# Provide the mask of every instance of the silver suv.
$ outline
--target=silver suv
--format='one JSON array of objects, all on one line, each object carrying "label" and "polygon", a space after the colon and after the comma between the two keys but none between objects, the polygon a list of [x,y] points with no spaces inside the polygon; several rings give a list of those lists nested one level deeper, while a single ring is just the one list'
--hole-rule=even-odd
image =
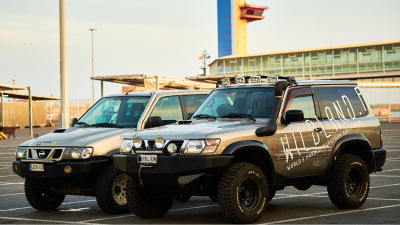
[{"label": "silver suv", "polygon": [[114,166],[131,177],[128,183],[128,203],[130,210],[138,216],[145,218],[159,217],[167,213],[173,202],[174,197],[179,200],[188,200],[192,195],[209,196],[213,201],[218,201],[222,214],[232,223],[252,223],[258,220],[277,190],[282,190],[286,186],[293,186],[300,190],[306,190],[312,185],[326,185],[332,203],[339,208],[358,208],[365,202],[369,191],[369,174],[381,170],[386,158],[386,152],[382,147],[381,129],[378,121],[365,101],[356,83],[351,81],[297,81],[291,77],[256,77],[239,77],[221,80],[222,86],[213,91],[196,111],[190,120],[181,121],[177,124],[132,133],[125,136],[121,148],[121,153],[113,156]]},{"label": "silver suv", "polygon": [[127,177],[113,168],[112,163],[112,155],[118,152],[123,135],[132,131],[169,124],[188,118],[190,113],[193,113],[206,97],[210,91],[176,91],[169,91],[139,92],[115,95],[102,98],[85,113],[79,120],[73,118],[73,127],[69,129],[58,129],[51,133],[38,138],[27,141],[21,144],[16,151],[16,158],[13,162],[13,168],[14,172],[25,179],[25,195],[31,206],[39,210],[48,210],[57,208],[63,201],[66,194],[96,196],[98,204],[103,211],[110,214],[123,213],[128,211],[126,195],[126,189]]}]

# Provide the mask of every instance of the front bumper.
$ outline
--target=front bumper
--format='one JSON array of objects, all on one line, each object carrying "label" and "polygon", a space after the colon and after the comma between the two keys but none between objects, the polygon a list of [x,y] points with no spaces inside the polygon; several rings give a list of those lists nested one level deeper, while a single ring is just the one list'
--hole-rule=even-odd
[{"label": "front bumper", "polygon": [[234,156],[224,155],[187,155],[171,156],[157,155],[157,164],[150,166],[143,166],[140,170],[141,164],[138,164],[137,155],[113,155],[113,163],[115,168],[131,176],[138,176],[140,171],[140,175],[144,183],[161,184],[177,184],[178,177],[185,176],[206,173],[211,173],[220,171],[227,167],[231,162]]},{"label": "front bumper", "polygon": [[[34,164],[37,162],[22,162],[19,160],[13,160],[13,171],[17,174],[22,177],[37,178],[41,178],[52,179],[57,178],[70,177],[84,175],[98,172],[102,170],[106,166],[110,163],[110,159],[103,158],[101,159],[95,159],[76,161],[61,161],[49,163],[42,163],[44,166],[44,171],[38,172],[40,171],[29,171],[29,164],[34,163]],[[64,168],[69,165],[72,169],[70,173],[65,173]]]},{"label": "front bumper", "polygon": [[383,148],[379,148],[377,149],[373,149],[371,150],[373,154],[374,158],[374,172],[381,171],[384,164],[386,160],[386,150]]}]

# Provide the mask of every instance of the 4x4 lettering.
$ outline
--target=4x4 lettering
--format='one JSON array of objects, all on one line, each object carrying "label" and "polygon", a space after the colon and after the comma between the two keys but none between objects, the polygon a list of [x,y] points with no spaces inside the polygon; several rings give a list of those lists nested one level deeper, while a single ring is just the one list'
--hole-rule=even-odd
[{"label": "4x4 lettering", "polygon": [[298,148],[297,143],[294,132],[293,131],[292,129],[291,131],[293,138],[294,144],[295,142],[295,147],[300,157],[301,154]]},{"label": "4x4 lettering", "polygon": [[352,116],[348,107],[347,109],[348,113],[351,118],[354,119],[356,118],[356,116],[353,108],[349,99],[345,94],[344,96],[343,94],[342,99],[345,105],[347,105],[346,103],[346,99],[352,111],[353,115]]},{"label": "4x4 lettering", "polygon": [[333,103],[332,103],[337,115],[338,115],[339,119],[343,121],[345,123],[349,122],[348,121],[348,120],[344,115],[343,111],[340,105],[338,100],[336,100],[337,106],[334,101]]},{"label": "4x4 lettering", "polygon": [[282,147],[284,151],[286,158],[286,163],[288,163],[289,155],[293,161],[293,155],[291,151],[288,139],[286,133],[285,135],[287,146],[287,148],[286,148],[284,143],[282,137],[281,138]]},{"label": "4x4 lettering", "polygon": [[304,146],[305,151],[309,151],[310,149],[311,148],[307,148],[305,145],[304,139],[301,131],[299,127],[300,126],[296,126],[302,140],[303,148]]},{"label": "4x4 lettering", "polygon": [[[314,131],[314,130],[316,127],[312,121],[308,120],[305,121],[306,123],[312,131],[311,133],[314,141],[314,144],[317,145],[320,143],[320,138],[319,133]],[[318,138],[318,139],[317,141],[314,134],[315,132]],[[313,126],[312,128],[310,125],[310,124]]]},{"label": "4x4 lettering", "polygon": [[[335,128],[336,131],[338,131],[337,127],[334,122],[336,122],[337,123],[339,127],[341,127],[339,123],[335,120],[331,110],[327,105],[325,108],[325,112],[328,119],[332,124]],[[328,113],[329,110],[329,115]]]},{"label": "4x4 lettering", "polygon": [[[315,116],[316,121],[317,121],[322,128],[323,131],[326,138],[328,138],[332,135],[330,134],[328,135],[326,131],[325,126],[319,121],[317,116]],[[303,143],[304,145],[304,142]]]}]

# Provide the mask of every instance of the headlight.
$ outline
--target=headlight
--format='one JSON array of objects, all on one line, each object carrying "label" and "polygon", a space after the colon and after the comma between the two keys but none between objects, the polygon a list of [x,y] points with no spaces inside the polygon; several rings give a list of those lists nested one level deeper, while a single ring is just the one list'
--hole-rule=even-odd
[{"label": "headlight", "polygon": [[62,159],[86,159],[90,158],[93,152],[93,148],[89,147],[84,147],[86,148],[80,147],[67,147],[64,151]]},{"label": "headlight", "polygon": [[26,158],[27,150],[27,148],[25,147],[18,147],[15,154],[15,158],[18,159]]},{"label": "headlight", "polygon": [[130,152],[132,150],[133,142],[132,140],[128,140],[124,139],[121,143],[120,149],[120,153],[122,154],[126,154]]},{"label": "headlight", "polygon": [[159,136],[157,138],[156,136],[155,142],[155,146],[157,149],[161,149],[163,148],[165,143],[165,139],[163,137]]},{"label": "headlight", "polygon": [[189,140],[187,143],[184,153],[189,154],[208,153],[210,153],[215,152],[220,142],[220,139],[208,139],[204,140]]},{"label": "headlight", "polygon": [[142,148],[142,144],[143,142],[141,137],[140,136],[136,136],[133,141],[133,145],[136,149],[140,149]]}]

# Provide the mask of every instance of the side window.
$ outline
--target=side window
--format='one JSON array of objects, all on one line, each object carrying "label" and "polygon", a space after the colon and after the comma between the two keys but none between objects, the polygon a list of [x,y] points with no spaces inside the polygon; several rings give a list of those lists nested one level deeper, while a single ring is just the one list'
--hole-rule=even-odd
[{"label": "side window", "polygon": [[178,121],[183,120],[182,111],[181,105],[178,96],[170,96],[168,97],[164,97],[160,99],[157,103],[150,116],[159,116],[161,117],[163,121],[163,125],[174,123]]},{"label": "side window", "polygon": [[183,95],[182,98],[186,108],[186,112],[189,113],[187,114],[195,112],[196,110],[199,106],[204,100],[207,96],[208,95]]},{"label": "side window", "polygon": [[315,87],[314,89],[319,101],[321,114],[323,119],[332,118],[338,119],[341,117],[349,118],[362,117],[367,115],[368,113],[367,107],[358,87]]},{"label": "side window", "polygon": [[288,110],[302,110],[304,114],[304,119],[307,120],[307,119],[311,120],[315,120],[315,115],[316,115],[313,98],[312,96],[304,96],[300,97],[297,97],[293,99],[290,105]]}]

